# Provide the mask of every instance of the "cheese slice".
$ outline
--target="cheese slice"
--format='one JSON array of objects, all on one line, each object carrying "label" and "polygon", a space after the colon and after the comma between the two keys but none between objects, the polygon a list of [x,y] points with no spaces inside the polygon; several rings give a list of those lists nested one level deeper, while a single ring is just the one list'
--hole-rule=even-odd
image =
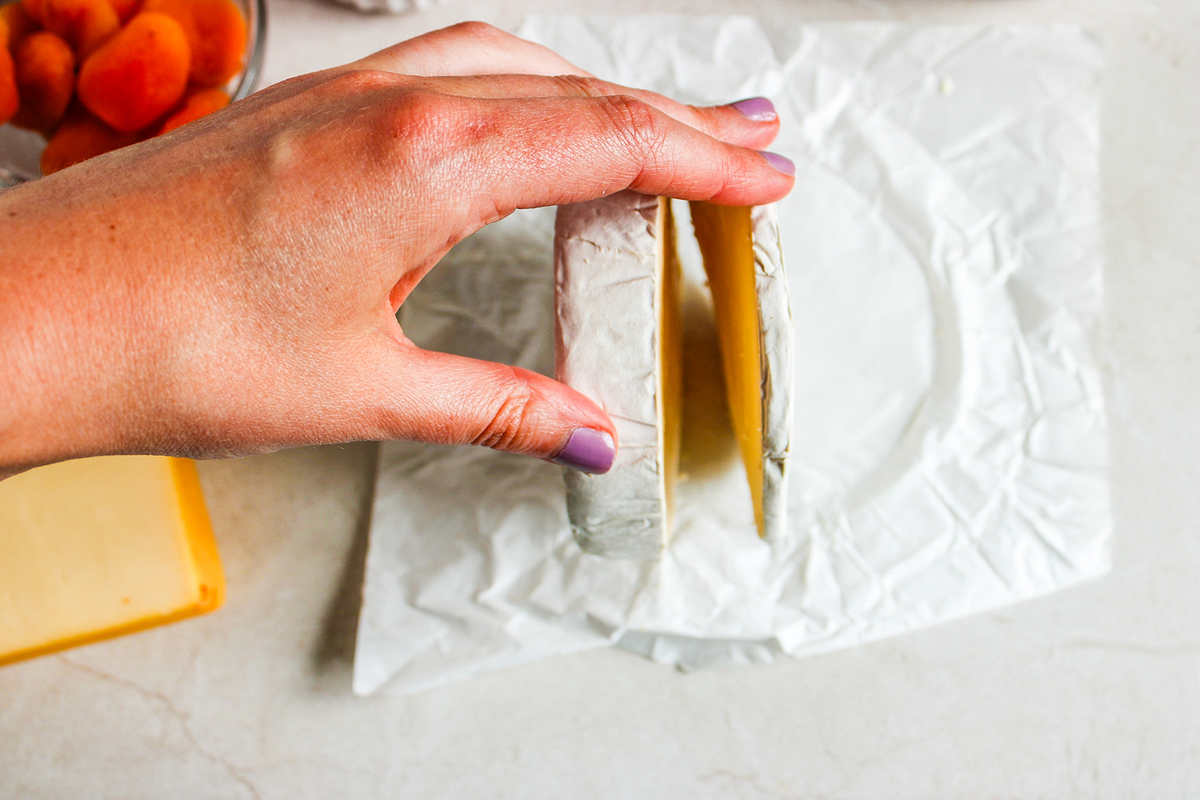
[{"label": "cheese slice", "polygon": [[786,529],[787,511],[786,462],[790,442],[792,365],[791,358],[791,320],[775,206],[735,207],[693,202],[690,206],[692,220],[713,299],[730,414],[749,484],[759,535],[771,539],[782,536]]},{"label": "cheese slice", "polygon": [[[556,276],[557,378],[595,400],[613,417],[618,432],[618,453],[611,472],[599,477],[565,469],[568,512],[575,538],[585,551],[606,556],[642,559],[658,558],[669,541],[683,430],[682,274],[676,251],[670,201],[626,192],[596,201],[559,208],[555,248]],[[731,418],[749,481],[759,535],[774,537],[786,530],[785,470],[791,423],[791,323],[774,207],[732,208],[693,204],[693,221],[712,291]]]},{"label": "cheese slice", "polygon": [[0,481],[0,664],[6,663],[142,629],[214,610],[223,602],[224,580],[194,464],[184,459],[143,456],[116,456],[77,460],[46,466]]},{"label": "cheese slice", "polygon": [[599,200],[560,207],[555,225],[557,378],[593,399],[614,418],[619,449],[612,469],[604,475],[589,475],[565,469],[570,522],[577,541],[588,553],[632,559],[658,559],[669,538],[681,439],[682,371],[682,276],[675,250],[670,201],[625,191]]}]

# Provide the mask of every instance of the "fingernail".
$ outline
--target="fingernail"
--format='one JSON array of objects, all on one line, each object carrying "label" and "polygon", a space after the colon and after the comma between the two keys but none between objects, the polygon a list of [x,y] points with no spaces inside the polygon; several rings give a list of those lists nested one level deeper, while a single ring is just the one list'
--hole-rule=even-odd
[{"label": "fingernail", "polygon": [[614,441],[607,432],[588,428],[577,428],[570,436],[564,448],[551,460],[555,463],[591,474],[601,474],[611,470],[615,455]]},{"label": "fingernail", "polygon": [[772,121],[776,119],[777,113],[772,101],[764,97],[753,97],[729,104],[741,113],[751,121],[760,122]]},{"label": "fingernail", "polygon": [[795,176],[795,164],[788,158],[779,154],[767,151],[760,151],[760,153],[769,164],[778,171],[789,176]]}]

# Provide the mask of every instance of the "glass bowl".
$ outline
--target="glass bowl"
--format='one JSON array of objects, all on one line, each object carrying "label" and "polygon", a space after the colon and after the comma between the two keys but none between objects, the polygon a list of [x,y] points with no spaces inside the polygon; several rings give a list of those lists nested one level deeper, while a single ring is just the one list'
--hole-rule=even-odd
[{"label": "glass bowl", "polygon": [[[40,177],[40,158],[46,144],[45,138],[38,133],[8,124],[0,125],[0,190]],[[266,35],[266,0],[233,0],[241,9],[247,20],[247,50],[243,69],[223,87],[234,102],[250,94],[256,87],[260,76]],[[5,5],[14,0],[0,0],[0,6]]]}]

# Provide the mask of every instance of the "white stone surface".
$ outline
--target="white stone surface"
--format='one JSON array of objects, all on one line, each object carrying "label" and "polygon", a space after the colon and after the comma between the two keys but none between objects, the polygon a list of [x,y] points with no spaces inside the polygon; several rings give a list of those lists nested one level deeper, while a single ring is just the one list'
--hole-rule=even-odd
[{"label": "white stone surface", "polygon": [[[354,698],[350,692],[350,661],[375,447],[369,444],[304,450],[200,466],[230,585],[228,606],[213,616],[0,669],[0,796],[27,798],[478,798],[877,798],[1192,797],[1200,780],[1200,432],[1200,87],[1200,7],[1189,1],[1051,0],[871,3],[765,0],[761,2],[586,0],[577,10],[793,14],[805,19],[903,19],[940,22],[1089,22],[1107,44],[1102,177],[1105,195],[1108,315],[1104,343],[1108,367],[1116,534],[1112,575],[1015,608],[836,654],[758,668],[682,676],[619,651],[598,651],[537,663],[413,696]],[[366,16],[315,0],[281,0],[272,4],[267,81],[334,64],[421,31],[473,16],[514,27],[524,11],[561,12],[560,3],[449,0],[415,16]]]}]

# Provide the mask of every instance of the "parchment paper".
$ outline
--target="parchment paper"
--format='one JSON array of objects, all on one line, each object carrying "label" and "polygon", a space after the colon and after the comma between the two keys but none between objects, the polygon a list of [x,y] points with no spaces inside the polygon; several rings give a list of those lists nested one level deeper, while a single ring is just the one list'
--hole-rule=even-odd
[{"label": "parchment paper", "polygon": [[[1100,49],[1079,28],[912,27],[898,24],[806,25],[744,18],[531,19],[521,31],[603,77],[704,104],[763,94],[775,100],[784,126],[775,149],[797,160],[797,189],[779,206],[796,336],[795,414],[790,479],[790,538],[771,545],[756,539],[743,474],[737,464],[682,485],[675,542],[660,563],[642,564],[583,555],[570,536],[559,467],[485,450],[389,443],[382,446],[356,655],[354,689],[409,691],[560,653],[612,644],[685,669],[761,662],[842,648],[1030,598],[1103,574],[1110,564],[1106,418],[1093,345],[1102,302],[1097,167]],[[518,214],[459,245],[413,294],[401,313],[406,333],[424,346],[553,372],[552,209]]]}]

